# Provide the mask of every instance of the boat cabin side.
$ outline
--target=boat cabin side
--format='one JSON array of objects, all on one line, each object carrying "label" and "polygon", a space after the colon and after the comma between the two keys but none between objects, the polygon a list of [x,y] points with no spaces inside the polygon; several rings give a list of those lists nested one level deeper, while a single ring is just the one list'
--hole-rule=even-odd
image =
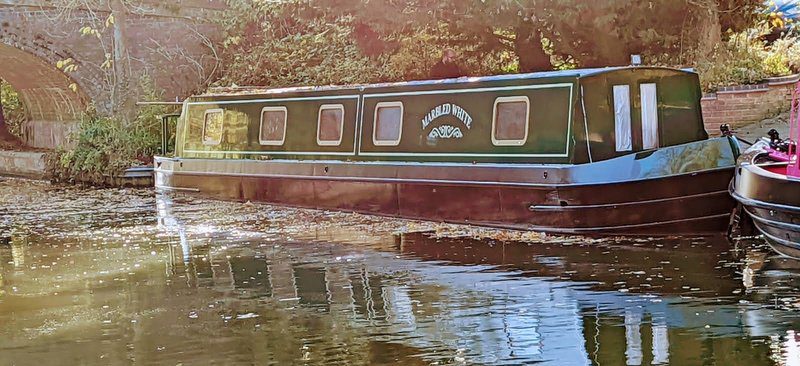
[{"label": "boat cabin side", "polygon": [[620,68],[595,70],[579,70],[498,77],[473,78],[348,87],[293,89],[260,93],[228,93],[193,97],[185,103],[177,131],[176,156],[184,158],[233,159],[261,159],[440,162],[537,163],[578,164],[603,160],[640,151],[706,139],[700,112],[700,91],[696,74],[679,70],[651,68]]}]

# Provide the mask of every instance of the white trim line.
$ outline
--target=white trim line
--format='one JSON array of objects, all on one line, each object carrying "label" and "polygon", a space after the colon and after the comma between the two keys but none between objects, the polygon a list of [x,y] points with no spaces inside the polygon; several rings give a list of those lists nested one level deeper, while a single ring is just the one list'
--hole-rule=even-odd
[{"label": "white trim line", "polygon": [[[318,146],[340,146],[342,142],[344,131],[344,126],[345,108],[343,104],[324,104],[319,107],[318,114],[316,140]],[[321,140],[320,135],[321,115],[324,110],[337,110],[337,109],[341,111],[341,117],[339,120],[339,136],[338,140]]]},{"label": "white trim line", "polygon": [[398,96],[431,95],[432,94],[447,94],[470,93],[481,92],[504,91],[517,90],[538,89],[542,89],[566,87],[572,87],[574,83],[555,83],[551,84],[524,85],[518,86],[493,87],[483,88],[461,89],[430,90],[407,92],[363,94],[365,98],[372,98]]},{"label": "white trim line", "polygon": [[584,129],[585,135],[585,140],[587,149],[587,153],[590,163],[593,163],[593,159],[591,151],[591,148],[589,140],[588,117],[586,112],[585,101],[585,92],[582,84],[580,87],[580,96],[581,106],[583,114]]},{"label": "white trim line", "polygon": [[[526,96],[511,96],[507,97],[499,97],[495,99],[493,107],[491,139],[494,146],[523,146],[526,142],[528,137],[530,124],[530,99]],[[504,103],[515,103],[517,102],[525,102],[526,106],[526,113],[524,121],[525,123],[524,132],[524,136],[522,139],[514,140],[502,140],[496,138],[497,109],[499,104]]]},{"label": "white trim line", "polygon": [[[345,152],[337,151],[328,152],[322,151],[315,152],[299,151],[224,151],[192,150],[185,150],[186,153],[201,154],[237,154],[260,155],[284,155],[323,156],[329,155],[348,156],[354,156],[355,154],[349,151]],[[194,159],[189,157],[183,157],[186,159]]]},{"label": "white trim line", "polygon": [[267,99],[239,100],[227,101],[190,102],[184,103],[187,105],[215,105],[238,104],[248,104],[259,103],[280,102],[302,101],[311,100],[325,100],[348,99],[357,99],[360,95],[336,95],[332,96],[304,97],[281,98]]},{"label": "white trim line", "polygon": [[[204,113],[202,134],[201,137],[203,145],[212,146],[220,145],[221,143],[224,132],[224,116],[225,118],[224,110],[219,108],[213,109],[206,109]],[[221,114],[222,123],[220,135],[218,140],[214,143],[206,141],[206,127],[208,120],[208,114],[218,113]]]},{"label": "white trim line", "polygon": [[360,95],[356,103],[357,109],[354,124],[353,156],[355,156],[360,149],[362,138],[361,136],[363,128],[364,101],[364,100]]},{"label": "white trim line", "polygon": [[[404,106],[402,102],[398,101],[394,101],[390,102],[380,102],[375,105],[374,110],[373,127],[372,134],[373,146],[398,146],[402,138],[404,114]],[[391,108],[394,107],[400,107],[400,112],[399,131],[397,140],[377,140],[378,111],[382,108]]]},{"label": "white trim line", "polygon": [[[284,145],[286,137],[287,124],[288,116],[288,109],[284,106],[270,106],[262,108],[260,113],[259,136],[259,145],[276,146],[280,146]],[[284,112],[283,125],[283,134],[281,140],[264,140],[262,134],[263,131],[264,115],[265,112],[278,112],[276,111]]]},{"label": "white trim line", "polygon": [[[508,157],[512,158],[535,157],[563,157],[566,155],[558,154],[505,154],[499,153],[495,154],[489,153],[427,153],[387,152],[376,152],[374,153],[360,153],[359,156],[407,156],[444,157]],[[191,150],[186,150],[185,153],[204,154],[237,154],[260,155],[316,155],[320,156],[331,155],[342,155],[351,156],[355,153],[349,152],[326,152],[322,151],[318,152],[288,151],[223,151]],[[185,159],[192,159],[190,156]]]}]

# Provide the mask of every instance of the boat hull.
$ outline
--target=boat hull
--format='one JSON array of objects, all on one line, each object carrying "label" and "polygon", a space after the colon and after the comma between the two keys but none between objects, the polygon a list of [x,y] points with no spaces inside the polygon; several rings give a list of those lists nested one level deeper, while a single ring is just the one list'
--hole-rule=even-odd
[{"label": "boat hull", "polygon": [[[731,195],[742,205],[743,209],[752,220],[755,227],[762,234],[773,249],[781,254],[800,259],[800,181],[788,179],[785,175],[777,174],[766,169],[761,165],[753,163],[751,159],[743,157],[744,162],[737,168],[734,182],[731,188]],[[774,169],[777,164],[770,164]]]},{"label": "boat hull", "polygon": [[[177,160],[158,158],[155,180],[158,188],[198,193],[203,196],[229,200],[261,202],[287,206],[345,211],[414,219],[566,234],[603,235],[648,235],[713,234],[725,231],[735,204],[728,194],[727,187],[733,175],[733,166],[681,174],[619,182],[597,183],[531,183],[523,177],[514,178],[521,172],[504,167],[458,166],[428,167],[423,171],[414,166],[394,166],[337,162],[303,163],[226,161]],[[553,178],[572,175],[569,168],[558,169],[530,167],[525,174]],[[495,182],[489,177],[503,177]]]}]

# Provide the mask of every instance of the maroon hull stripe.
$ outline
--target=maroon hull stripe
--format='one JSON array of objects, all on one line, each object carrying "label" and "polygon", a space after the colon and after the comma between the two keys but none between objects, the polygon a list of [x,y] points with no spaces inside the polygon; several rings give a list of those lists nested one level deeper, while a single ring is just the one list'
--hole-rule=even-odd
[{"label": "maroon hull stripe", "polygon": [[[623,183],[601,185],[534,187],[480,186],[465,184],[443,184],[285,178],[220,175],[199,175],[158,170],[158,183],[163,188],[196,191],[204,196],[232,200],[261,202],[290,206],[347,211],[406,218],[559,233],[656,235],[699,234],[719,233],[725,230],[734,203],[725,190],[733,173],[732,168],[688,175]],[[684,184],[686,178],[692,178],[692,184]]]}]

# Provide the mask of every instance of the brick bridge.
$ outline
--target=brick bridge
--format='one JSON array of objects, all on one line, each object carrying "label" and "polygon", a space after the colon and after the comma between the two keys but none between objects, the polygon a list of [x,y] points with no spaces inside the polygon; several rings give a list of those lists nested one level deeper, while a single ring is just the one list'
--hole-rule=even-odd
[{"label": "brick bridge", "polygon": [[165,93],[159,97],[168,101],[184,97],[200,87],[217,67],[214,37],[219,33],[212,20],[224,7],[224,0],[178,0],[166,2],[150,0],[0,0],[0,76],[18,91],[25,106],[28,121],[24,129],[24,138],[30,146],[53,149],[61,144],[81,113],[91,106],[104,114],[129,114],[148,80]]}]

